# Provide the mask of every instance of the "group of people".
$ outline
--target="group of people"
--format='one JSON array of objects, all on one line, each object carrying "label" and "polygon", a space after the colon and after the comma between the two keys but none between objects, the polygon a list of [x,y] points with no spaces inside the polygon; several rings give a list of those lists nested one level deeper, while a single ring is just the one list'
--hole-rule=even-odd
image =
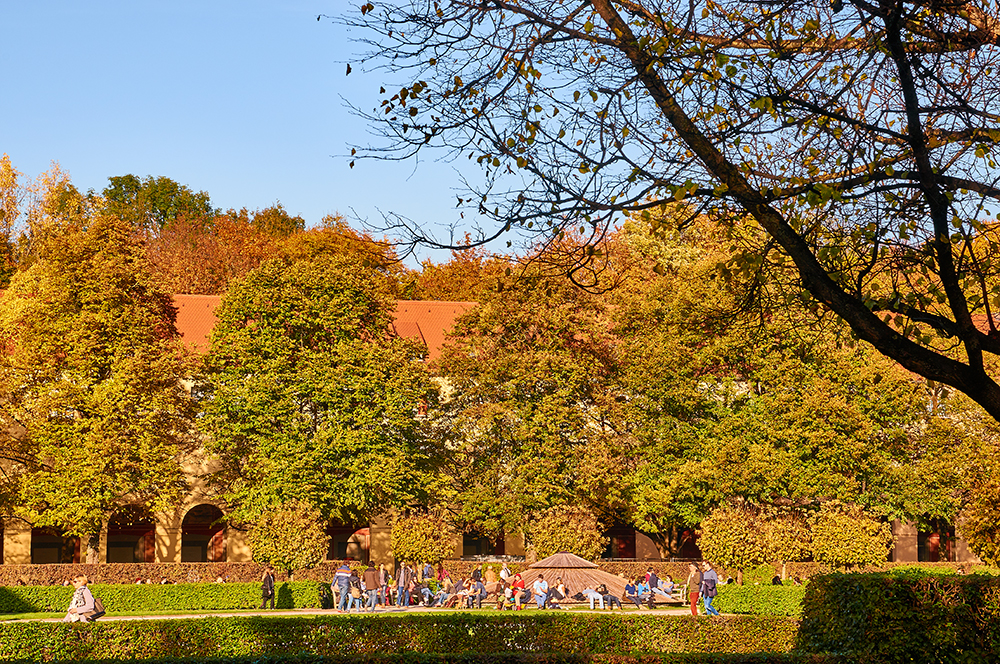
[{"label": "group of people", "polygon": [[[354,610],[374,612],[376,608],[391,606],[405,607],[416,606],[454,608],[459,607],[480,608],[491,593],[495,594],[497,610],[521,610],[533,600],[538,609],[560,609],[563,602],[571,597],[571,591],[559,577],[550,585],[541,573],[533,581],[528,581],[519,573],[511,573],[505,562],[498,576],[492,567],[474,569],[469,577],[455,581],[442,566],[402,564],[394,579],[383,563],[377,568],[370,562],[361,574],[345,563],[339,567],[330,586],[336,610],[346,613]],[[658,601],[679,602],[683,589],[668,574],[661,579],[651,566],[644,575],[626,583],[624,595],[620,598],[603,584],[582,589],[575,599],[589,601],[590,609],[622,609],[622,599],[634,603],[637,608],[652,607]],[[687,585],[692,615],[698,615],[698,600],[703,600],[707,615],[720,615],[712,603],[717,594],[718,575],[706,561],[700,565],[691,562]],[[266,572],[262,588],[266,602],[269,591],[273,601],[273,576],[269,580]]]},{"label": "group of people", "polygon": [[706,615],[719,616],[719,612],[712,603],[717,594],[717,587],[719,583],[719,577],[709,562],[705,561],[699,565],[693,562],[689,564],[689,575],[687,581],[691,613],[694,617],[698,615],[698,605],[699,597],[703,601]]}]

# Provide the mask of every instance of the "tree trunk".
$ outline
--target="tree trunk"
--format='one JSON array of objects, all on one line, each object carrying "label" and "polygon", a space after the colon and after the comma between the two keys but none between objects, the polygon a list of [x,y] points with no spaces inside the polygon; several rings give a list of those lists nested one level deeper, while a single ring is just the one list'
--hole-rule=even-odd
[{"label": "tree trunk", "polygon": [[737,573],[737,584],[741,586],[744,585],[744,577],[743,570],[738,568]]},{"label": "tree trunk", "polygon": [[100,564],[100,532],[96,533],[92,533],[87,539],[86,546],[86,564]]},{"label": "tree trunk", "polygon": [[782,561],[781,568],[781,578],[783,582],[787,579],[786,562]]}]

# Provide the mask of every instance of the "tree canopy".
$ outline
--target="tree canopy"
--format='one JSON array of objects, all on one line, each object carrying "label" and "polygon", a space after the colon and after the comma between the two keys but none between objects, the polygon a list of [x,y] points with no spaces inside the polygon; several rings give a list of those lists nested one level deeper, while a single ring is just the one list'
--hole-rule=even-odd
[{"label": "tree canopy", "polygon": [[19,516],[38,526],[51,526],[85,540],[88,562],[95,562],[102,525],[118,509],[133,505],[146,512],[165,510],[177,504],[186,489],[181,464],[192,439],[193,402],[181,383],[192,369],[185,360],[174,324],[176,313],[168,296],[153,286],[142,248],[130,225],[60,182],[46,195],[40,214],[31,224],[32,263],[16,273],[0,301],[0,342],[6,351],[0,362],[0,427],[8,470],[15,480]]},{"label": "tree canopy", "polygon": [[641,213],[665,202],[683,200],[736,226],[757,225],[764,233],[735,262],[750,272],[769,264],[790,262],[799,274],[791,289],[846,320],[855,335],[913,372],[963,391],[995,417],[1000,417],[1000,387],[987,369],[986,355],[1000,353],[1000,331],[992,312],[1000,303],[994,213],[1000,193],[997,168],[1000,15],[995,3],[972,2],[752,0],[682,2],[675,0],[452,0],[448,2],[400,1],[365,4],[347,23],[365,28],[370,60],[384,72],[383,95],[369,115],[389,141],[355,149],[360,157],[403,158],[434,149],[481,166],[483,179],[460,198],[493,224],[484,228],[473,244],[519,230],[552,242],[574,228],[592,249],[570,255],[563,271],[587,287],[586,270],[601,253],[600,242],[622,213]]},{"label": "tree canopy", "polygon": [[204,430],[209,436],[207,446],[223,463],[217,476],[234,508],[234,520],[251,520],[258,514],[295,498],[318,508],[324,517],[348,523],[367,520],[391,507],[404,507],[424,499],[433,478],[434,447],[427,439],[426,424],[416,415],[421,403],[434,402],[436,391],[424,367],[417,362],[422,350],[415,343],[390,335],[388,285],[354,261],[327,255],[296,261],[278,259],[265,263],[235,284],[222,302],[206,366]]}]

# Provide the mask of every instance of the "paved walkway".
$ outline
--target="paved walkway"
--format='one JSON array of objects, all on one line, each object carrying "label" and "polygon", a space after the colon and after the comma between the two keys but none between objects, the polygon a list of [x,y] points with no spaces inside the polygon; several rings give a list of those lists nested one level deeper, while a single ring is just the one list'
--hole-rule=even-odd
[{"label": "paved walkway", "polygon": [[[405,610],[397,607],[379,608],[373,614],[366,611],[339,612],[332,609],[257,610],[244,612],[206,613],[193,612],[189,614],[170,615],[124,616],[107,615],[101,618],[99,622],[116,621],[159,620],[224,617],[291,616],[368,615],[409,615],[462,612],[462,609],[439,609],[415,606]],[[615,615],[621,614],[630,615],[660,615],[664,616],[691,615],[688,607],[672,607],[670,608],[659,608],[653,611],[645,609],[630,609],[622,611],[613,611]],[[605,611],[576,608],[568,612],[575,614],[610,613]],[[60,622],[62,618],[47,618],[25,619],[40,622]],[[516,614],[538,613],[538,609],[531,608]],[[515,612],[496,612],[496,614],[515,614]]]}]

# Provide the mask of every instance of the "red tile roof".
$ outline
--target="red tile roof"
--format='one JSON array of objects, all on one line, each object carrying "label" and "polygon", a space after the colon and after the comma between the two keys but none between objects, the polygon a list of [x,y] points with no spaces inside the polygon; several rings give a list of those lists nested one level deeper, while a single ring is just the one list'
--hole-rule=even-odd
[{"label": "red tile roof", "polygon": [[207,353],[210,347],[210,335],[217,321],[215,312],[221,301],[221,296],[209,295],[173,295],[173,300],[178,312],[176,326],[186,346],[191,350],[200,354]]},{"label": "red tile roof", "polygon": [[[432,361],[438,357],[447,335],[460,315],[474,306],[472,302],[423,301],[398,300],[394,314],[393,329],[398,336],[419,340],[428,347],[428,360]],[[222,296],[176,294],[173,298],[178,311],[177,328],[184,342],[190,350],[199,353],[206,353],[210,346],[210,334],[217,320],[215,312],[222,300]]]},{"label": "red tile roof", "polygon": [[446,336],[452,329],[458,317],[476,305],[475,302],[400,300],[394,313],[393,327],[399,336],[421,340],[425,343],[428,349],[428,361],[436,360],[446,340]]}]

